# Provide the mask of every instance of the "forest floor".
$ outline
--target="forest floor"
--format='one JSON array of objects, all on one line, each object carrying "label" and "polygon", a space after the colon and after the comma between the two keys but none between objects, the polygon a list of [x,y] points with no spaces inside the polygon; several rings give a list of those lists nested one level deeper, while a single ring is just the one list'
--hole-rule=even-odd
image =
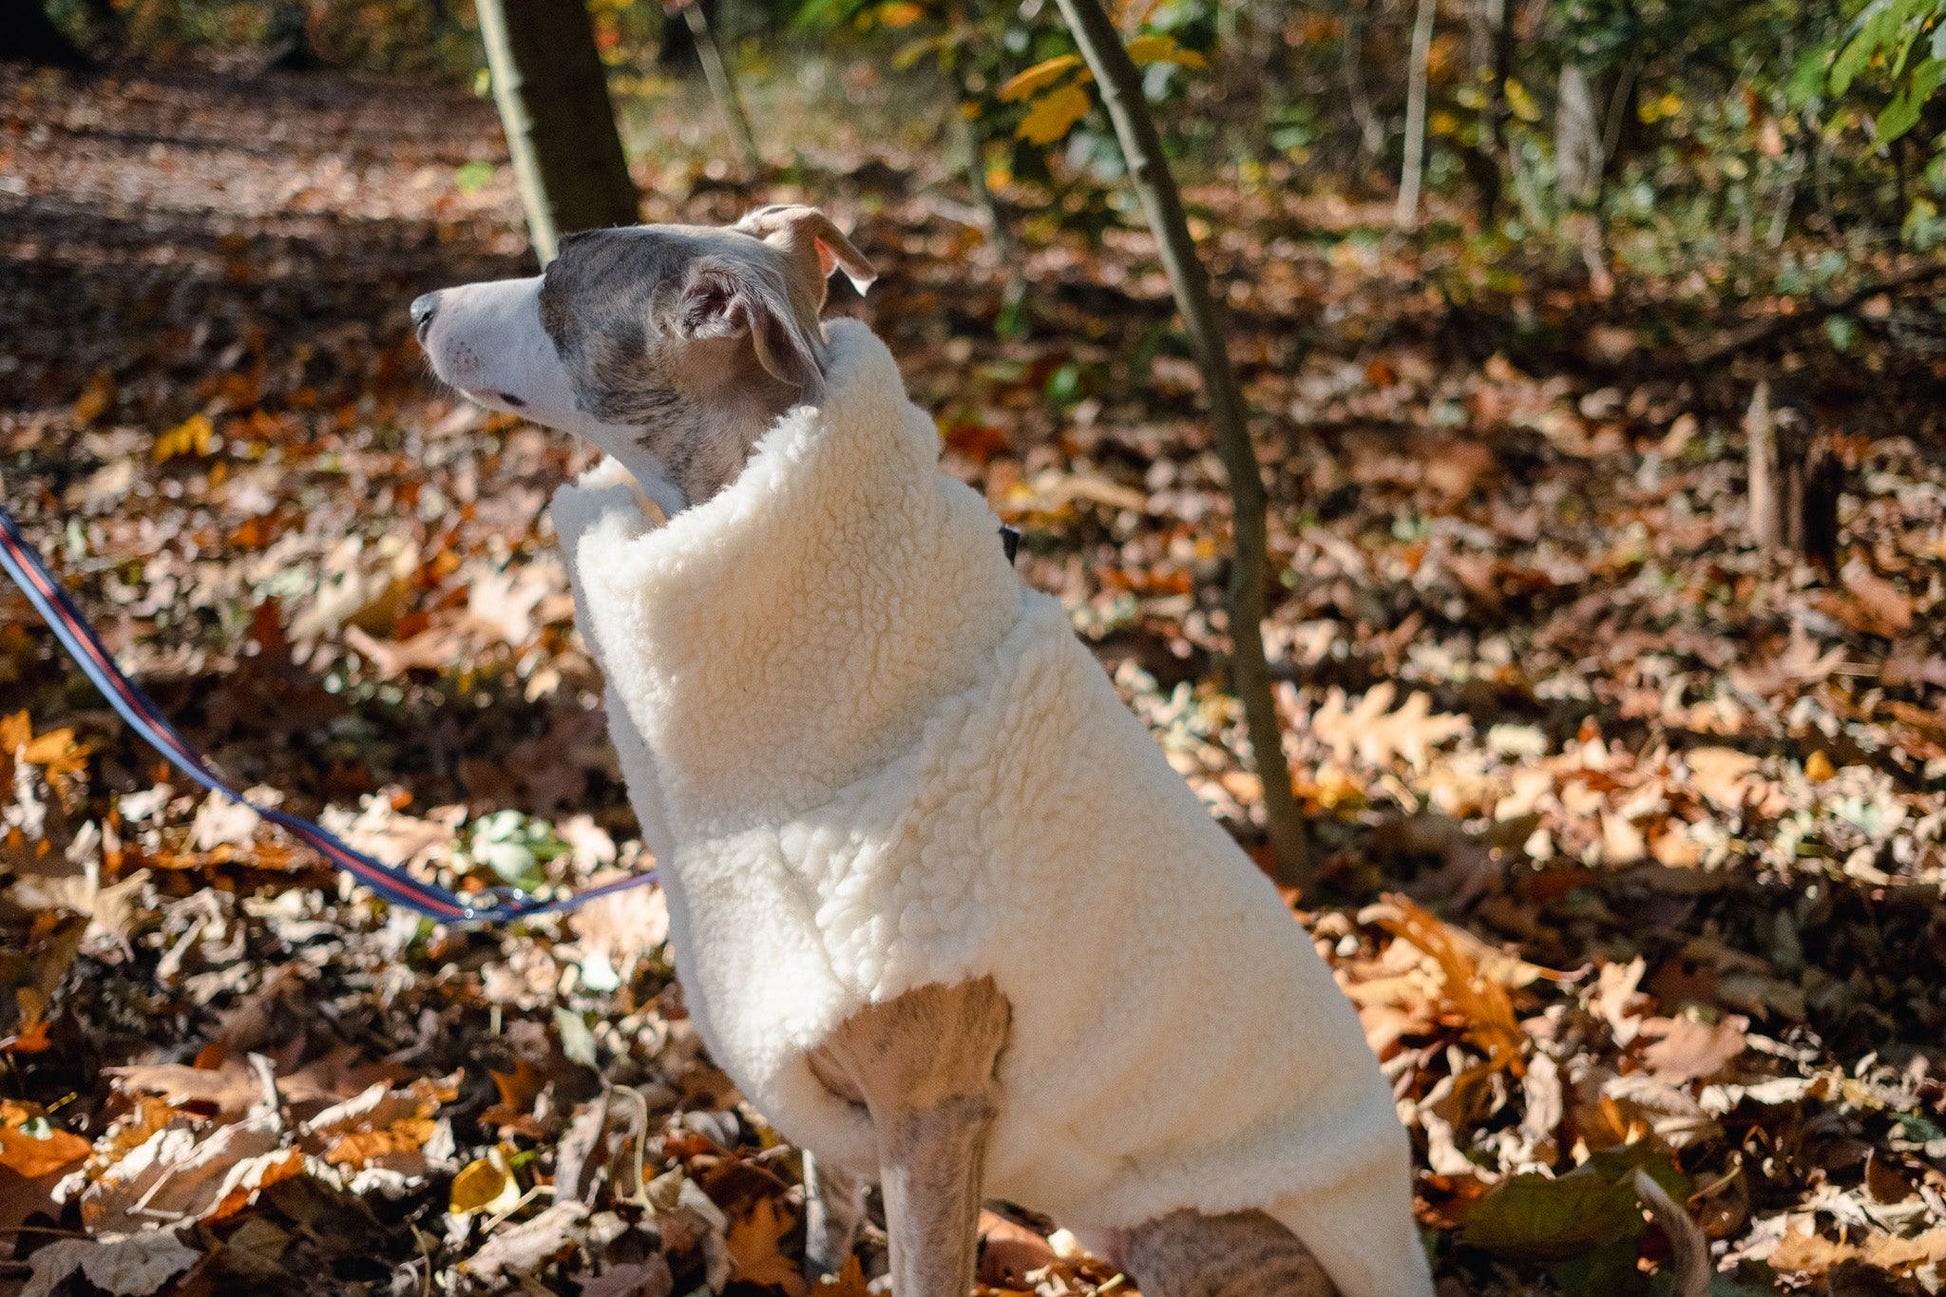
[{"label": "forest floor", "polygon": [[[1695,345],[1793,304],[1709,273],[1618,277],[1602,294],[1575,268],[1472,265],[1458,240],[1400,241],[1380,208],[1282,190],[1196,189],[1273,492],[1280,589],[1270,628],[1297,775],[1327,879],[1301,906],[1382,1056],[1418,1149],[1418,1208],[1446,1294],[1647,1292],[1667,1246],[1627,1187],[1636,1165],[1665,1178],[1720,1243],[1721,1291],[1937,1292],[1946,1266],[1946,495],[1937,314],[1918,293],[1865,296],[1845,337],[1813,324],[1698,371]],[[587,455],[561,438],[455,402],[429,381],[404,312],[421,290],[526,269],[524,240],[490,109],[453,92],[353,78],[120,72],[93,81],[7,70],[0,78],[0,454],[5,499],[143,686],[232,777],[450,885],[570,887],[643,866],[543,506]],[[654,890],[508,929],[435,928],[352,887],[254,818],[186,786],[116,721],[10,590],[0,590],[0,1293],[108,1293],[805,1292],[798,1160],[702,1055],[671,981]],[[998,337],[1007,279],[967,201],[927,157],[834,153],[749,189],[676,156],[640,165],[648,219],[727,220],[754,203],[804,197],[831,209],[882,271],[869,299],[839,302],[883,332],[946,436],[948,464],[1026,531],[1022,576],[1065,600],[1125,695],[1215,813],[1254,843],[1236,711],[1220,690],[1225,495],[1146,237],[1068,235],[1020,192],[1029,335]],[[1834,439],[1847,474],[1835,571],[1780,561],[1744,543],[1743,410],[1765,376]],[[1128,1285],[1027,1215],[990,1214],[981,1278],[996,1291],[1085,1294]],[[873,1236],[830,1297],[860,1297],[883,1252]]]}]

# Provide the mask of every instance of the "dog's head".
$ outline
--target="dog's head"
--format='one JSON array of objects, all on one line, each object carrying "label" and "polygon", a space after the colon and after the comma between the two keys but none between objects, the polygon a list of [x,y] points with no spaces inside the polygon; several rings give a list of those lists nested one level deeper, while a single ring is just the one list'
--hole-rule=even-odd
[{"label": "dog's head", "polygon": [[648,225],[569,235],[541,276],[464,285],[424,295],[410,307],[417,333],[438,377],[479,403],[584,437],[628,466],[666,509],[699,503],[737,476],[761,432],[786,408],[821,400],[825,351],[819,320],[830,272],[840,266],[861,291],[875,276],[868,262],[823,213],[807,206],[772,206],[755,211],[730,228]]}]

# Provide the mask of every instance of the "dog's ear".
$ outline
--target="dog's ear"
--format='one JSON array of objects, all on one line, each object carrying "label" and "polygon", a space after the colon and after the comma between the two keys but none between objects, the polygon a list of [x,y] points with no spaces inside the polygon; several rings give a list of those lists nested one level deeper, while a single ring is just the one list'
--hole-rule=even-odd
[{"label": "dog's ear", "polygon": [[783,285],[761,267],[737,261],[709,259],[691,265],[675,309],[675,331],[683,337],[693,339],[749,337],[759,362],[771,376],[798,387],[803,400],[814,403],[824,392],[817,340],[807,333]]},{"label": "dog's ear", "polygon": [[809,280],[814,274],[817,305],[823,307],[825,283],[834,268],[841,268],[861,295],[878,276],[868,260],[820,209],[803,204],[770,205],[747,214],[735,227],[784,250]]}]

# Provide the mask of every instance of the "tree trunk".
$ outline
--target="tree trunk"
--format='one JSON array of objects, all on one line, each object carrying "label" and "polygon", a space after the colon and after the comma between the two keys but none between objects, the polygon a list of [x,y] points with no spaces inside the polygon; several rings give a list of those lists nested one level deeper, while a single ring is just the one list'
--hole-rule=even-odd
[{"label": "tree trunk", "polygon": [[1585,72],[1577,64],[1569,63],[1562,67],[1558,83],[1555,131],[1557,171],[1562,196],[1569,204],[1584,205],[1593,203],[1598,195],[1603,166],[1601,126],[1591,87]]},{"label": "tree trunk", "polygon": [[1748,527],[1752,543],[1765,553],[1798,555],[1829,569],[1835,566],[1838,540],[1838,505],[1843,487],[1843,468],[1827,438],[1817,435],[1803,409],[1784,401],[1774,403],[1769,382],[1759,381],[1743,421],[1748,440]]},{"label": "tree trunk", "polygon": [[581,0],[478,0],[477,8],[495,95],[537,257],[544,264],[552,259],[560,236],[578,230],[634,223],[638,218],[638,196],[630,179],[588,13]]},{"label": "tree trunk", "polygon": [[1480,114],[1476,185],[1480,191],[1482,225],[1490,225],[1496,219],[1506,186],[1506,178],[1513,165],[1507,137],[1511,111],[1509,89],[1515,50],[1515,27],[1514,0],[1484,0],[1483,15],[1489,59],[1483,67],[1490,90]]},{"label": "tree trunk", "polygon": [[326,64],[313,45],[309,33],[310,7],[307,0],[281,0],[272,10],[267,32],[265,69],[293,72],[311,72],[323,69]]},{"label": "tree trunk", "polygon": [[754,180],[761,174],[763,164],[746,111],[731,72],[711,31],[707,17],[698,3],[690,0],[680,5],[683,18],[692,38],[711,93],[743,156],[746,178]]},{"label": "tree trunk", "polygon": [[1402,228],[1412,228],[1417,224],[1426,148],[1426,128],[1430,50],[1437,5],[1435,0],[1418,0],[1409,57],[1406,117],[1401,179],[1394,222]]},{"label": "tree trunk", "polygon": [[1229,584],[1232,675],[1263,790],[1266,819],[1280,882],[1302,888],[1313,881],[1305,830],[1292,788],[1262,637],[1268,579],[1266,493],[1238,381],[1228,353],[1220,307],[1211,294],[1157,130],[1142,95],[1141,78],[1099,0],[1058,0],[1060,9],[1097,82],[1153,235],[1206,387],[1219,455],[1225,464],[1234,511],[1234,550]]},{"label": "tree trunk", "polygon": [[90,66],[88,57],[70,38],[57,27],[35,0],[15,0],[13,20],[0,25],[0,61],[14,61],[79,70]]},{"label": "tree trunk", "polygon": [[1385,131],[1372,108],[1364,80],[1363,65],[1363,10],[1353,10],[1346,15],[1342,41],[1341,58],[1350,111],[1359,131],[1360,148],[1368,159],[1377,159],[1384,149]]}]

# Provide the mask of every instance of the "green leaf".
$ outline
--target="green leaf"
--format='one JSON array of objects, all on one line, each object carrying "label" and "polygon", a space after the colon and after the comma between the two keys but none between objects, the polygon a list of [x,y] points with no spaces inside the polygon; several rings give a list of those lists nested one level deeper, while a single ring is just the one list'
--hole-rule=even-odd
[{"label": "green leaf", "polygon": [[1844,96],[1858,75],[1885,44],[1896,24],[1897,14],[1889,0],[1873,0],[1855,21],[1856,33],[1842,47],[1831,69],[1830,88],[1835,95]]},{"label": "green leaf", "polygon": [[1566,1297],[1628,1297],[1632,1294],[1645,1294],[1650,1290],[1647,1276],[1639,1272],[1636,1264],[1639,1249],[1635,1238],[1626,1238],[1592,1249],[1580,1255],[1549,1267],[1548,1273]]},{"label": "green leaf", "polygon": [[1514,1176],[1492,1189],[1473,1209],[1462,1228],[1462,1241],[1497,1255],[1523,1260],[1553,1263],[1572,1263],[1597,1250],[1638,1239],[1645,1222],[1632,1182],[1633,1170],[1644,1168],[1679,1201],[1688,1193],[1687,1183],[1667,1157],[1639,1144],[1594,1155],[1585,1165],[1555,1179],[1535,1172]]},{"label": "green leaf", "polygon": [[1888,143],[1907,133],[1918,123],[1926,104],[1946,76],[1946,63],[1929,57],[1916,70],[1894,99],[1876,118],[1875,128],[1879,142]]},{"label": "green leaf", "polygon": [[455,184],[461,193],[470,195],[479,191],[492,181],[497,170],[492,163],[474,159],[457,168],[454,176]]},{"label": "green leaf", "polygon": [[1641,1221],[1632,1190],[1579,1169],[1555,1179],[1534,1172],[1511,1177],[1487,1194],[1468,1216],[1461,1237],[1467,1243],[1498,1255],[1530,1260],[1568,1261],[1589,1251],[1639,1234]]}]

